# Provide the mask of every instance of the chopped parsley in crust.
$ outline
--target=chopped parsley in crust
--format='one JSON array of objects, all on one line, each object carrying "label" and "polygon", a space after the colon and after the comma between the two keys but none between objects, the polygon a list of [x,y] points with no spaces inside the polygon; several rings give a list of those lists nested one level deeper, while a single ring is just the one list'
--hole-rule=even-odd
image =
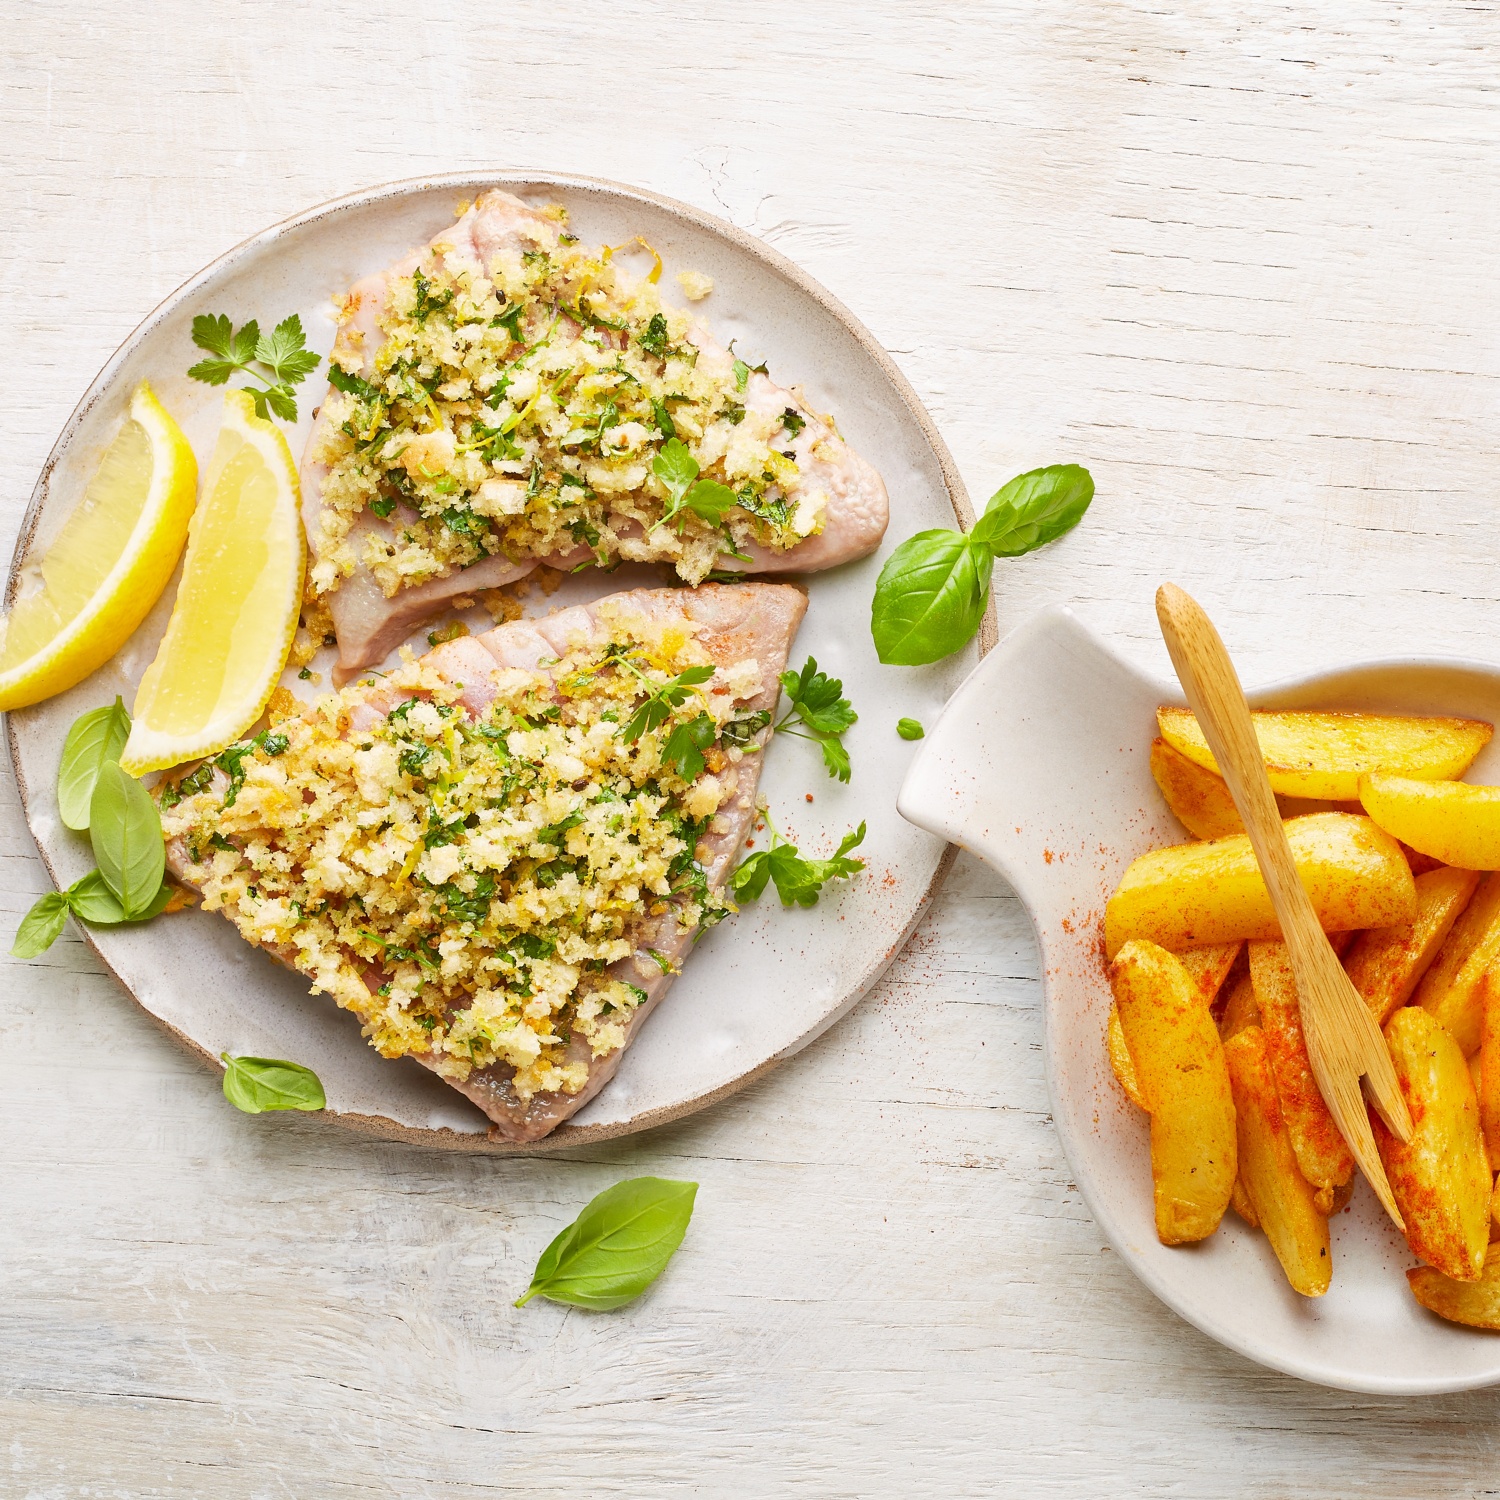
[{"label": "chopped parsley in crust", "polygon": [[579,634],[545,671],[497,665],[480,695],[431,664],[408,659],[389,678],[365,680],[276,725],[234,757],[234,793],[222,768],[191,772],[161,791],[163,824],[174,869],[251,941],[266,947],[359,1016],[372,1043],[387,1057],[413,1054],[459,1087],[476,1072],[502,1065],[512,1071],[506,1087],[522,1105],[541,1094],[577,1095],[589,1078],[590,1061],[619,1051],[647,991],[631,978],[638,943],[668,916],[681,928],[698,931],[733,908],[705,870],[709,847],[743,761],[758,756],[761,737],[741,732],[767,681],[757,660],[715,661],[684,622],[612,610],[598,606],[599,630]]},{"label": "chopped parsley in crust", "polygon": [[[312,586],[327,593],[362,565],[387,596],[491,557],[568,559],[608,566],[622,559],[671,563],[683,579],[696,584],[724,560],[746,559],[746,546],[785,552],[823,529],[823,492],[793,500],[800,466],[791,445],[806,420],[796,409],[768,412],[746,403],[743,367],[716,349],[699,349],[690,315],[663,302],[653,282],[622,272],[608,246],[585,246],[565,232],[561,208],[528,225],[530,249],[506,244],[484,262],[440,242],[388,278],[373,328],[345,328],[333,352],[331,390],[308,456],[322,478]],[[688,449],[702,484],[724,487],[717,506],[676,508],[658,459],[673,440]]]}]

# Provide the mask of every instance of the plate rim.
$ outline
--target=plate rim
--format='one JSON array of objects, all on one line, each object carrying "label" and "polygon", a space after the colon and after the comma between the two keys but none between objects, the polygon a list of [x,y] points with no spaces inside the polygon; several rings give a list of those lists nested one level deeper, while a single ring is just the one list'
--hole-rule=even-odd
[{"label": "plate rim", "polygon": [[[316,203],[244,238],[191,275],[154,306],[115,348],[71,411],[41,467],[20,524],[3,595],[4,607],[11,607],[41,518],[53,475],[92,409],[112,388],[125,359],[168,316],[239,263],[271,247],[286,234],[331,216],[442,189],[477,192],[489,188],[537,188],[597,192],[661,209],[730,244],[810,296],[844,327],[892,388],[936,460],[943,488],[960,527],[967,531],[976,520],[972,503],[949,449],[909,381],[877,339],[840,300],[778,250],[726,220],[651,190],[589,175],[503,167],[490,170],[465,169],[390,180]],[[636,1134],[697,1113],[750,1086],[847,1016],[893,963],[928,910],[959,852],[951,842],[944,850],[907,926],[853,983],[843,1003],[780,1052],[722,1084],[675,1104],[645,1110],[624,1120],[581,1127],[566,1121],[539,1142],[517,1143],[493,1138],[492,1133],[405,1125],[388,1117],[352,1111],[321,1110],[317,1116],[368,1138],[421,1145],[433,1149],[508,1157],[540,1155]],[[220,1061],[193,1039],[153,1011],[114,968],[89,927],[74,924],[91,953],[137,1007],[187,1053],[217,1071]],[[19,759],[14,714],[6,713],[5,745],[27,828],[53,887],[58,887],[58,874],[33,825],[31,795]],[[981,662],[999,639],[993,596],[983,617],[977,643]]]}]

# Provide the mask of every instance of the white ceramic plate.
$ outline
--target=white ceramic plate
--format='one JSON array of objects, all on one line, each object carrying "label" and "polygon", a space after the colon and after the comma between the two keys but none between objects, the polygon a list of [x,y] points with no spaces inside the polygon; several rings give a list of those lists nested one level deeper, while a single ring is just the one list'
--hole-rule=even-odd
[{"label": "white ceramic plate", "polygon": [[[1116,657],[1063,608],[1039,612],[1000,644],[962,686],[929,734],[900,795],[899,808],[912,821],[988,860],[1013,884],[1035,923],[1043,964],[1047,1075],[1056,1123],[1079,1187],[1110,1243],[1161,1300],[1210,1336],[1264,1365],[1322,1384],[1372,1393],[1423,1395],[1500,1383],[1500,1336],[1444,1322],[1414,1302],[1402,1273],[1416,1261],[1361,1179],[1349,1209],[1333,1220],[1333,1283],[1325,1297],[1304,1300],[1289,1288],[1266,1240],[1229,1213],[1213,1237],[1196,1247],[1171,1249],[1159,1244],[1154,1231],[1146,1118],[1125,1097],[1110,1073],[1102,1039],[1111,998],[1101,955],[1103,906],[1132,857],[1188,836],[1164,805],[1147,765],[1158,704],[1183,702],[1178,684],[1156,680]],[[1500,722],[1500,669],[1473,662],[1404,660],[1349,667],[1251,692],[1254,706],[1454,714]],[[1475,762],[1473,781],[1500,783],[1499,739]]]},{"label": "white ceramic plate", "polygon": [[[909,386],[876,342],[840,304],[778,254],[723,222],[654,195],[593,180],[496,173],[402,182],[322,206],[259,235],[221,258],[161,305],[111,359],[70,420],[38,481],[10,575],[47,541],[80,494],[139,380],[148,378],[206,462],[216,433],[222,393],[188,380],[191,317],[208,311],[269,324],[297,310],[314,347],[326,355],[334,334],[331,299],[361,275],[390,263],[450,222],[457,203],[498,184],[537,202],[562,201],[585,241],[621,244],[643,234],[666,259],[668,296],[681,269],[711,273],[717,289],[701,308],[722,336],[806,391],[885,477],[893,505],[887,542],[879,555],[806,580],[812,605],[793,649],[796,664],[809,652],[843,682],[862,719],[847,738],[856,771],[847,789],[825,777],[816,747],[786,738],[772,746],[762,787],[778,817],[809,850],[829,853],[844,829],[867,819],[867,873],[810,911],[786,911],[770,896],[708,935],[602,1095],[542,1144],[549,1148],[622,1134],[680,1116],[739,1087],[814,1038],[858,1001],[899,950],[948,861],[944,843],[899,818],[894,799],[913,749],[894,734],[902,714],[929,721],[977,658],[973,647],[942,667],[917,673],[880,667],[870,637],[867,610],[880,564],[896,542],[919,529],[973,519],[951,459]],[[137,929],[87,933],[95,950],[146,1010],[206,1059],[226,1051],[291,1058],[313,1067],[324,1081],[331,1116],[373,1131],[465,1149],[527,1150],[488,1141],[480,1112],[412,1062],[386,1063],[362,1042],[354,1019],[241,941],[223,919],[195,912]],[[68,694],[10,717],[8,740],[30,827],[53,879],[65,885],[91,865],[86,842],[60,826],[53,793],[60,745],[76,715],[121,693],[127,704],[164,631],[172,590],[113,663]],[[658,572],[623,569],[613,575],[581,574],[538,610],[649,582],[671,581]],[[304,387],[301,425],[287,436],[299,455],[323,384],[316,374]]]}]

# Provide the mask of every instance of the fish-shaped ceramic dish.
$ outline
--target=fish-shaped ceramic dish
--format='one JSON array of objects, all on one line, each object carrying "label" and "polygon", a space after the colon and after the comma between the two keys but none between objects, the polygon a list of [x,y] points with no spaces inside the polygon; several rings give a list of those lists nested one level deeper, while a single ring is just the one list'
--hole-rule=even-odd
[{"label": "fish-shaped ceramic dish", "polygon": [[[1424,1395],[1500,1383],[1500,1336],[1444,1322],[1415,1303],[1403,1274],[1415,1259],[1362,1180],[1348,1209],[1333,1220],[1333,1282],[1326,1296],[1306,1300],[1289,1288],[1266,1239],[1229,1213],[1211,1238],[1189,1248],[1167,1248],[1154,1234],[1147,1120],[1125,1097],[1108,1068],[1103,1038],[1111,999],[1102,956],[1101,924],[1106,900],[1132,857],[1188,837],[1162,801],[1147,764],[1158,704],[1183,702],[1179,685],[1152,677],[1116,656],[1067,609],[1055,606],[1039,612],[998,645],[960,688],[924,740],[897,803],[906,818],[986,859],[1015,887],[1035,926],[1041,954],[1046,1070],[1056,1125],[1080,1190],[1111,1246],[1162,1301],[1211,1337],[1266,1366],[1321,1384],[1371,1393]],[[1500,722],[1500,668],[1477,663],[1414,658],[1350,666],[1251,691],[1251,706],[1456,715]],[[1475,783],[1500,782],[1500,750],[1493,741],[1467,775]]]}]

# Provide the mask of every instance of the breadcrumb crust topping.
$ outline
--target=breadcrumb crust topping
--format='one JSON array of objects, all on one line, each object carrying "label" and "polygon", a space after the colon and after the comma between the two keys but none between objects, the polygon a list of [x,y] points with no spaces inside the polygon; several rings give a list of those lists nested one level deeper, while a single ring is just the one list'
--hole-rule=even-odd
[{"label": "breadcrumb crust topping", "polygon": [[[355,341],[342,339],[333,356],[331,412],[312,458],[328,467],[312,588],[326,594],[363,561],[387,596],[500,552],[514,559],[557,556],[588,548],[601,567],[624,560],[669,562],[692,584],[751,542],[783,551],[822,529],[818,508],[786,499],[799,467],[787,449],[806,420],[795,410],[765,412],[744,401],[750,371],[743,363],[697,347],[689,314],[662,302],[653,278],[637,279],[615,264],[611,246],[585,247],[562,229],[566,214],[555,208],[529,250],[502,249],[487,267],[446,247],[430,250],[409,276],[392,278],[379,326],[385,337],[368,378]],[[717,520],[684,509],[662,524],[671,492],[652,466],[664,445],[675,438],[688,448],[702,478],[732,490],[737,502]],[[712,281],[689,272],[688,294],[704,296]],[[367,510],[390,524],[354,529]]]},{"label": "breadcrumb crust topping", "polygon": [[496,698],[481,715],[466,710],[459,687],[409,655],[390,677],[364,679],[239,748],[199,768],[160,790],[164,833],[184,849],[206,910],[222,910],[249,941],[268,945],[359,1019],[381,1055],[432,1054],[440,1072],[463,1080],[473,1068],[509,1063],[517,1096],[583,1087],[588,1067],[564,1054],[575,1033],[599,1056],[622,1046],[631,1013],[647,996],[612,967],[633,957],[642,923],[670,911],[684,929],[709,925],[733,909],[720,889],[709,889],[699,846],[728,791],[719,773],[753,749],[758,719],[742,706],[761,691],[760,667],[752,660],[717,668],[685,627],[614,615],[604,640],[579,641],[547,671],[495,670]]}]

